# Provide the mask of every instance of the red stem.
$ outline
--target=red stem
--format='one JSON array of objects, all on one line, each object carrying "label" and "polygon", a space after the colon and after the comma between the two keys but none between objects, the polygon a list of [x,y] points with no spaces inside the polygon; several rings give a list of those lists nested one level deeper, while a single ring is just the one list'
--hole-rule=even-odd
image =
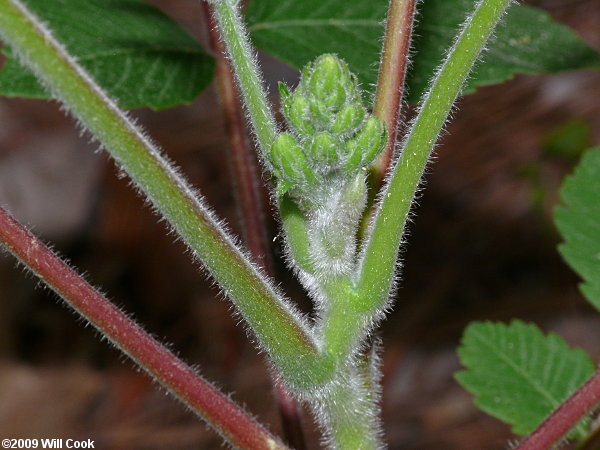
[{"label": "red stem", "polygon": [[[264,194],[260,186],[256,159],[246,131],[241,102],[235,83],[232,71],[228,62],[211,9],[207,2],[203,2],[204,9],[208,24],[210,44],[216,59],[216,80],[230,142],[230,157],[232,162],[235,185],[236,198],[242,224],[243,236],[253,260],[263,267],[270,276],[274,273],[266,231]],[[283,433],[288,443],[297,450],[302,450],[306,448],[302,426],[301,410],[297,402],[281,383],[274,380],[274,392],[282,423]]]},{"label": "red stem", "polygon": [[216,430],[226,440],[236,447],[247,449],[283,449],[287,448],[280,440],[272,435],[239,406],[201,377],[141,328],[94,288],[16,220],[4,209],[0,206],[0,241],[14,255],[99,331],[152,377],[172,393]]},{"label": "red stem", "polygon": [[600,401],[600,368],[595,374],[572,395],[564,402],[533,432],[529,436],[525,438],[515,450],[547,450],[555,443],[561,439],[573,426]]},{"label": "red stem", "polygon": [[373,113],[385,123],[388,134],[388,141],[384,151],[377,161],[374,167],[378,184],[381,184],[392,161],[397,134],[397,129],[405,79],[408,63],[408,56],[414,19],[416,0],[390,0],[378,79]]}]

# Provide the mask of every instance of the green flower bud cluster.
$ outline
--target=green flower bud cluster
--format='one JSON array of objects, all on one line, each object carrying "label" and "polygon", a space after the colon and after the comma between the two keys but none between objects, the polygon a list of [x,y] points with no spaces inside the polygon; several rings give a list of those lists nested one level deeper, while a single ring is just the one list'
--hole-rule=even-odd
[{"label": "green flower bud cluster", "polygon": [[387,138],[384,123],[367,113],[362,103],[361,93],[355,75],[350,72],[345,62],[333,54],[323,54],[304,68],[298,87],[292,93],[285,84],[280,83],[280,91],[284,115],[292,132],[279,134],[272,145],[268,158],[273,171],[278,180],[277,193],[281,195],[293,188],[291,192],[301,196],[325,181],[326,177],[332,174],[340,174],[348,178],[373,161],[383,149]]}]

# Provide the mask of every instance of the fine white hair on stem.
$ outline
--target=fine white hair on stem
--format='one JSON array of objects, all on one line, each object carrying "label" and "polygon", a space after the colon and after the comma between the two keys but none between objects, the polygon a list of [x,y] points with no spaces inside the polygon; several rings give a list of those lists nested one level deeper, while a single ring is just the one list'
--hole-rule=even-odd
[{"label": "fine white hair on stem", "polygon": [[267,98],[264,80],[258,64],[257,51],[251,47],[248,32],[242,19],[238,1],[230,0],[208,1],[213,5],[212,9],[215,15],[220,38],[226,51],[226,56],[231,64],[238,89],[243,99],[244,110],[248,121],[251,125],[252,135],[257,146],[260,150],[261,161],[263,166],[270,170],[269,162],[265,155],[270,149],[272,143],[279,130]]}]

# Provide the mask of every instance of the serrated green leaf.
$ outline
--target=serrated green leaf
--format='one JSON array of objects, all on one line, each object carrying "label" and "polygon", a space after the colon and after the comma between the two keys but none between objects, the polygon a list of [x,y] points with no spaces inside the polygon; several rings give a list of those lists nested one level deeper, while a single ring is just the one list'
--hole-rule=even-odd
[{"label": "serrated green leaf", "polygon": [[[455,374],[456,379],[463,387],[474,395],[477,406],[491,415],[511,425],[514,433],[522,435],[532,432],[545,418],[594,373],[594,365],[587,354],[582,350],[569,348],[563,339],[554,333],[544,334],[534,325],[515,320],[508,325],[488,322],[476,322],[469,325],[464,333],[458,353],[461,361],[467,370]],[[576,429],[578,434],[585,434],[585,427],[580,423]]]},{"label": "serrated green leaf", "polygon": [[[465,93],[473,92],[476,87],[501,82],[511,78],[518,73],[554,73],[565,70],[581,69],[588,67],[600,68],[600,54],[575,35],[571,29],[554,21],[547,13],[535,8],[519,5],[513,5],[495,32],[495,38],[490,44],[481,64],[476,67],[464,90]],[[417,53],[409,81],[411,88],[418,92],[427,87],[429,74],[435,67],[452,38],[459,23],[463,22],[465,11],[472,10],[475,0],[435,0],[422,3],[422,15],[419,19],[420,24],[417,28],[414,43]]]},{"label": "serrated green leaf", "polygon": [[[112,96],[119,101],[120,106],[128,108],[147,106],[160,109],[183,103],[190,103],[212,80],[214,69],[214,60],[180,26],[154,7],[138,0],[25,0],[26,4],[44,21],[68,50]],[[9,59],[0,73],[0,94],[13,97],[49,98],[49,94],[37,81],[34,75],[19,63],[9,49],[4,48]]]},{"label": "serrated green leaf", "polygon": [[365,87],[376,82],[378,58],[383,30],[382,22],[386,14],[388,0],[354,0],[350,3],[345,0],[252,0],[246,12],[246,19],[254,44],[279,59],[299,69],[323,53],[338,53],[349,65],[351,70],[358,75],[361,83]]},{"label": "serrated green leaf", "polygon": [[[383,32],[383,20],[387,10],[388,0],[353,0],[350,6],[346,0],[252,0],[247,12],[247,20],[255,45],[294,67],[299,68],[322,53],[337,53],[347,61],[352,71],[358,75],[363,88],[373,90],[376,81],[381,39]],[[468,83],[465,92],[473,91],[476,86],[500,82],[513,77],[515,73],[549,73],[587,67],[600,67],[600,55],[576,36],[570,29],[551,20],[548,14],[535,8],[514,5],[496,31],[496,38]],[[418,100],[445,52],[449,47],[466,15],[473,10],[476,0],[428,0],[418,4],[419,11],[415,33],[413,63],[408,79],[409,101]]]},{"label": "serrated green leaf", "polygon": [[585,281],[579,286],[584,295],[596,308],[600,310],[600,147],[586,152],[574,173],[566,178],[560,192],[564,206],[555,208],[555,222],[565,242],[559,246],[559,250],[565,260]]}]

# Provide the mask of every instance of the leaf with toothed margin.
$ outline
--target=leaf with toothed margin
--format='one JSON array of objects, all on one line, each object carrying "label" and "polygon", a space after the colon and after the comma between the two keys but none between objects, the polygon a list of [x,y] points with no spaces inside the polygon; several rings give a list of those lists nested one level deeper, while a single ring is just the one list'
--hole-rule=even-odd
[{"label": "leaf with toothed margin", "polygon": [[[103,88],[125,108],[148,106],[154,109],[161,109],[180,104],[189,104],[213,79],[214,61],[185,30],[156,8],[139,0],[25,0],[26,5],[48,26],[56,37]],[[15,97],[49,98],[49,94],[37,81],[33,73],[19,63],[8,47],[2,50],[9,58],[0,72],[0,95]]]},{"label": "leaf with toothed margin", "polygon": [[560,253],[569,265],[583,278],[584,282],[580,284],[581,291],[587,299],[596,309],[600,310],[600,147],[585,153],[574,173],[566,178],[561,189],[561,198],[564,205],[555,209],[554,215],[557,226],[565,242],[559,246]]},{"label": "leaf with toothed margin", "polygon": [[[563,339],[554,333],[544,335],[538,327],[515,319],[509,325],[489,322],[475,322],[470,324],[465,331],[458,352],[460,359],[466,370],[456,373],[455,377],[461,385],[475,396],[475,404],[489,414],[511,425],[515,434],[524,435],[530,433],[557,407],[565,400],[594,373],[594,365],[590,358],[583,350],[569,347]],[[573,430],[572,435],[584,436],[586,430],[585,423],[581,422]]]},{"label": "leaf with toothed margin", "polygon": [[[358,76],[363,88],[373,91],[376,81],[381,39],[384,31],[383,24],[389,0],[353,0],[350,7],[346,0],[252,0],[247,11],[247,19],[252,38],[257,46],[283,61],[299,69],[308,61],[323,53],[338,53]],[[548,73],[590,67],[600,68],[600,55],[579,38],[567,27],[552,20],[548,14],[538,9],[514,4],[495,33],[496,37],[468,82],[464,93],[472,92],[475,87],[504,81],[519,73]],[[477,0],[428,0],[418,3],[417,25],[413,37],[413,62],[408,77],[408,99],[415,102],[419,99],[446,51],[452,43],[462,21],[474,8]]]}]

